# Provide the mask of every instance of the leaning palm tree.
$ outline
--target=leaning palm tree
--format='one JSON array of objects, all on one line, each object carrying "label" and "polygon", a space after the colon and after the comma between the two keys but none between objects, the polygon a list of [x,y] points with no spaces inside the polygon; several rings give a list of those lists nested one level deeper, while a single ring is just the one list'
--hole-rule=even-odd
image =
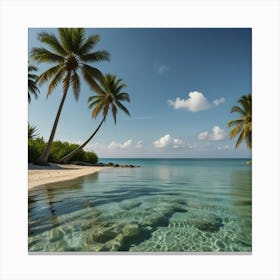
[{"label": "leaning palm tree", "polygon": [[31,100],[31,94],[33,94],[35,98],[36,99],[37,99],[39,92],[39,90],[37,86],[37,82],[38,76],[35,74],[30,72],[37,71],[38,71],[38,68],[32,65],[28,65],[28,101],[30,104]]},{"label": "leaning palm tree", "polygon": [[97,81],[102,79],[102,73],[96,68],[86,63],[108,60],[110,55],[107,51],[103,50],[92,52],[93,49],[100,39],[99,35],[93,35],[86,38],[85,36],[86,30],[83,28],[59,28],[58,33],[59,35],[57,39],[56,35],[43,32],[39,33],[38,38],[40,41],[48,46],[50,50],[42,47],[38,48],[33,48],[31,52],[32,58],[39,63],[55,63],[55,65],[47,70],[38,77],[39,86],[40,85],[50,80],[47,96],[51,94],[58,84],[62,82],[63,93],[50,135],[47,146],[38,160],[38,164],[44,164],[47,162],[59,119],[69,87],[72,87],[75,99],[78,100],[80,89],[80,71],[85,80],[94,91],[97,87]]},{"label": "leaning palm tree", "polygon": [[241,115],[238,119],[228,122],[228,127],[236,126],[230,131],[230,137],[231,139],[238,135],[239,134],[235,147],[236,148],[239,146],[242,141],[246,142],[248,148],[251,149],[252,147],[252,109],[251,94],[249,94],[241,97],[237,102],[241,105],[239,106],[233,106],[231,110],[231,114],[233,112],[237,112]]},{"label": "leaning palm tree", "polygon": [[116,124],[118,108],[122,110],[125,113],[130,116],[130,114],[126,107],[121,103],[124,101],[130,102],[130,98],[128,93],[122,91],[124,87],[125,89],[126,84],[122,82],[122,79],[117,79],[115,75],[110,74],[106,74],[103,79],[100,83],[100,87],[97,91],[97,94],[88,98],[89,106],[90,109],[93,109],[92,113],[92,117],[96,119],[100,112],[102,112],[102,118],[99,124],[95,130],[87,140],[73,151],[61,158],[60,162],[65,163],[78,152],[89,143],[96,134],[104,122],[109,111],[111,110],[112,115],[115,123]]}]

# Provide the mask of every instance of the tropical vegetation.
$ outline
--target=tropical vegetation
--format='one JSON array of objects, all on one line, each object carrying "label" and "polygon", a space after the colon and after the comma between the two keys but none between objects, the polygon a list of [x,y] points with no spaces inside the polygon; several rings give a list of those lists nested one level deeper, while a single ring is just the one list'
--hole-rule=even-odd
[{"label": "tropical vegetation", "polygon": [[249,95],[243,95],[238,101],[239,105],[232,106],[231,113],[235,112],[239,113],[239,117],[236,119],[229,122],[228,123],[228,127],[233,127],[231,131],[230,132],[230,137],[231,139],[237,136],[238,136],[237,141],[235,146],[236,148],[240,145],[243,140],[246,144],[249,149],[253,148],[252,147],[252,109],[251,94],[247,94]]},{"label": "tropical vegetation", "polygon": [[37,135],[38,137],[37,131],[37,127],[29,124],[28,122],[28,139],[34,139]]},{"label": "tropical vegetation", "polygon": [[34,66],[29,64],[28,67],[28,101],[30,104],[31,100],[31,95],[34,95],[35,99],[37,99],[38,95],[40,92],[38,88],[37,83],[38,75],[37,75],[32,72],[37,71],[38,71],[38,68]]},{"label": "tropical vegetation", "polygon": [[[53,141],[52,147],[51,148],[49,157],[49,161],[56,163],[58,163],[60,158],[64,155],[67,154],[76,149],[79,145],[66,142],[58,141]],[[45,148],[46,148],[47,144],[43,139],[42,137],[38,138],[29,138],[28,141],[28,162],[31,162],[36,163],[36,161]],[[98,156],[93,152],[87,152],[82,149],[80,149],[78,153],[77,153],[72,157],[72,161],[77,161],[85,163],[94,164],[98,163]]]},{"label": "tropical vegetation", "polygon": [[128,109],[121,102],[130,102],[129,94],[123,91],[126,86],[122,79],[116,77],[116,75],[106,74],[100,82],[100,86],[96,90],[97,94],[92,96],[88,98],[89,109],[92,109],[92,116],[95,120],[99,114],[102,113],[102,119],[97,127],[86,141],[74,150],[60,159],[61,162],[65,163],[71,158],[77,154],[81,149],[87,145],[96,134],[104,122],[110,110],[116,125],[118,109],[122,110],[125,113],[130,116]]},{"label": "tropical vegetation", "polygon": [[96,68],[88,64],[103,61],[108,61],[110,56],[106,50],[92,51],[100,39],[99,35],[92,35],[86,38],[86,30],[83,28],[58,28],[58,36],[44,32],[38,33],[38,40],[49,48],[41,47],[32,49],[30,57],[38,63],[53,63],[54,65],[39,76],[37,80],[39,85],[49,82],[47,95],[49,96],[57,86],[58,84],[62,83],[63,94],[59,106],[52,128],[47,145],[37,160],[37,163],[42,164],[46,164],[48,160],[55,134],[60,116],[69,88],[72,88],[75,99],[78,100],[81,88],[80,73],[91,89],[96,90],[98,87],[97,81],[102,80],[103,76],[101,72]]}]

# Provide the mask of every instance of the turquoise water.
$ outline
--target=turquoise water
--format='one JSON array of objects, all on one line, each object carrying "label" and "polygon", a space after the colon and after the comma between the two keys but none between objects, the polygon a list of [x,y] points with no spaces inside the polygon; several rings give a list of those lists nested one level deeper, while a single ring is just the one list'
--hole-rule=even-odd
[{"label": "turquoise water", "polygon": [[72,251],[91,252],[114,251],[145,252],[252,252],[252,222],[251,167],[245,164],[248,159],[104,159],[100,162],[110,162],[125,164],[141,165],[141,168],[109,168],[100,172],[68,181],[55,183],[46,185],[29,193],[28,210],[29,220],[28,244],[30,252],[55,252]]}]

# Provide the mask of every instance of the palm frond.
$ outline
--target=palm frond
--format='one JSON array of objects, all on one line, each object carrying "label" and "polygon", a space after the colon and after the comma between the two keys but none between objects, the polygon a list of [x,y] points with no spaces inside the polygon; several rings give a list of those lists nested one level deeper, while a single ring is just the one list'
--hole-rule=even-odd
[{"label": "palm frond", "polygon": [[238,125],[243,123],[244,122],[244,118],[241,118],[228,122],[227,126],[230,127],[234,125]]},{"label": "palm frond", "polygon": [[73,45],[71,37],[71,28],[58,28],[58,31],[61,43],[63,47],[67,52],[69,55],[73,50]]},{"label": "palm frond", "polygon": [[46,32],[42,32],[38,34],[38,39],[43,43],[45,43],[53,49],[60,55],[63,56],[67,56],[67,52],[60,43],[57,38],[54,34],[50,34]]},{"label": "palm frond", "polygon": [[85,29],[83,28],[73,28],[71,29],[72,33],[71,32],[72,43],[73,49],[71,50],[75,53],[80,53],[80,49],[82,42],[83,44],[85,33]]},{"label": "palm frond", "polygon": [[55,75],[63,69],[62,66],[63,68],[63,66],[59,64],[50,68],[44,72],[39,76],[37,82],[38,80],[39,85],[41,85],[49,80]]},{"label": "palm frond", "polygon": [[73,90],[74,95],[76,100],[78,100],[81,88],[80,87],[80,80],[79,76],[76,72],[75,70],[71,77],[71,83]]},{"label": "palm frond", "polygon": [[105,50],[100,50],[102,51],[98,51],[91,53],[80,55],[80,59],[85,62],[97,62],[108,61],[110,60],[110,56],[109,52]]},{"label": "palm frond", "polygon": [[121,92],[123,93],[116,94],[116,99],[120,100],[121,101],[125,101],[130,102],[130,97],[128,93],[127,93]]},{"label": "palm frond", "polygon": [[[92,70],[93,67],[89,67],[88,65],[84,65],[81,67],[82,73],[82,74],[84,78],[91,88],[93,90],[97,92],[102,93],[102,90],[97,82],[96,82],[94,78],[95,78],[92,74],[93,71]],[[95,68],[98,71],[94,71],[94,72],[100,74],[98,75],[102,75],[102,74],[99,70]]]},{"label": "palm frond", "polygon": [[246,115],[246,112],[238,106],[233,106],[230,112],[233,113],[234,112],[238,112],[242,115]]},{"label": "palm frond", "polygon": [[129,116],[130,116],[130,114],[127,108],[118,101],[116,100],[115,102],[118,107],[125,113]]},{"label": "palm frond", "polygon": [[71,72],[67,72],[67,73],[62,82],[63,84],[63,91],[64,93],[67,92],[70,85],[71,77]]},{"label": "palm frond", "polygon": [[235,148],[237,148],[241,143],[243,139],[243,133],[241,132],[236,143]]},{"label": "palm frond", "polygon": [[94,48],[95,45],[99,42],[100,38],[100,36],[98,35],[93,35],[89,37],[84,41],[80,47],[79,52],[80,55],[84,55],[88,54],[89,51]]},{"label": "palm frond", "polygon": [[38,132],[38,130],[36,126],[30,125],[28,122],[28,139],[33,139],[40,134],[36,133]]},{"label": "palm frond", "polygon": [[112,107],[111,110],[114,121],[115,125],[116,124],[116,120],[117,112],[118,111],[116,106],[113,104],[112,103]]},{"label": "palm frond", "polygon": [[34,95],[35,99],[37,99],[38,95],[40,92],[37,86],[37,83],[38,75],[30,73],[32,71],[37,71],[38,69],[38,68],[32,65],[28,65],[28,103],[32,102],[31,101],[31,94]]},{"label": "palm frond", "polygon": [[48,87],[48,93],[47,93],[48,95],[51,94],[58,84],[62,80],[63,76],[63,75],[65,72],[64,68],[59,68],[61,69],[57,71],[55,76],[51,81]]},{"label": "palm frond", "polygon": [[237,126],[230,131],[230,137],[231,139],[235,137],[242,129],[242,125],[239,125]]},{"label": "palm frond", "polygon": [[124,83],[122,83],[117,85],[116,84],[115,91],[117,92],[121,92],[122,89],[128,86]]},{"label": "palm frond", "polygon": [[38,71],[38,68],[36,66],[32,65],[28,65],[28,72],[34,71]]},{"label": "palm frond", "polygon": [[48,50],[44,48],[33,48],[31,51],[31,58],[37,61],[37,63],[42,63],[46,62],[51,63],[63,63],[64,61],[64,57],[63,57]]},{"label": "palm frond", "polygon": [[83,71],[88,73],[93,79],[97,79],[99,81],[103,81],[104,77],[101,71],[96,68],[91,66],[87,64],[82,64],[81,68],[82,70]]},{"label": "palm frond", "polygon": [[99,113],[102,109],[104,106],[104,104],[102,103],[98,103],[97,105],[92,112],[92,117],[96,118],[97,117]]},{"label": "palm frond", "polygon": [[232,107],[231,112],[235,112],[240,113],[241,117],[235,120],[228,122],[228,127],[235,126],[230,132],[230,137],[231,139],[235,137],[239,133],[240,133],[237,141],[235,147],[237,148],[243,140],[244,141],[246,142],[248,148],[252,148],[252,107],[251,94],[249,94],[241,97],[237,102],[241,105],[240,106],[236,106],[238,105]]}]

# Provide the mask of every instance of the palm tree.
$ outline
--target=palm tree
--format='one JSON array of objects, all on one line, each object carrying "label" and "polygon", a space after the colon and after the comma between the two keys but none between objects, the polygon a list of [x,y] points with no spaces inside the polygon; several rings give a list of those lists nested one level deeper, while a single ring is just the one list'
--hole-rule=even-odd
[{"label": "palm tree", "polygon": [[115,75],[110,74],[106,74],[103,79],[100,83],[100,87],[97,91],[97,94],[88,98],[89,105],[89,109],[93,109],[92,113],[92,117],[96,119],[100,112],[102,112],[102,119],[101,121],[95,130],[91,135],[85,142],[70,153],[61,158],[61,162],[65,163],[72,157],[80,150],[87,145],[90,141],[96,134],[104,122],[109,111],[111,110],[115,125],[116,123],[116,119],[118,108],[122,110],[125,113],[130,116],[130,114],[126,107],[122,103],[122,101],[130,102],[129,94],[122,91],[126,86],[126,84],[122,82],[122,79],[117,79]]},{"label": "palm tree", "polygon": [[36,99],[37,99],[39,92],[39,90],[37,86],[37,82],[38,76],[35,74],[30,72],[37,71],[38,69],[38,68],[32,65],[28,65],[28,101],[30,104],[31,100],[31,94],[33,94],[35,98]]},{"label": "palm tree", "polygon": [[80,80],[79,71],[81,71],[83,77],[90,87],[95,90],[97,86],[96,80],[101,80],[103,76],[101,72],[96,68],[85,63],[109,60],[109,54],[107,51],[103,50],[91,52],[100,39],[99,35],[93,35],[86,38],[85,36],[86,30],[83,28],[59,28],[58,31],[59,36],[58,39],[55,35],[44,32],[39,33],[38,40],[47,45],[51,50],[42,47],[38,48],[33,48],[31,52],[32,58],[36,60],[39,63],[55,63],[55,65],[47,70],[38,77],[38,81],[40,85],[50,80],[47,94],[50,95],[59,83],[62,82],[63,94],[55,119],[46,148],[38,160],[38,164],[44,164],[47,162],[50,150],[54,137],[59,119],[63,106],[69,87],[72,87],[75,99],[78,100],[80,89]]},{"label": "palm tree", "polygon": [[239,146],[242,141],[246,142],[248,148],[251,149],[252,147],[252,111],[251,94],[249,94],[241,97],[237,102],[241,105],[239,106],[233,106],[231,110],[231,114],[233,112],[237,112],[241,115],[238,119],[228,122],[228,127],[236,126],[230,131],[230,137],[231,139],[238,135],[239,134],[235,147],[236,148]]},{"label": "palm tree", "polygon": [[37,128],[36,126],[33,126],[28,123],[28,139],[34,139],[37,135],[38,137]]}]

